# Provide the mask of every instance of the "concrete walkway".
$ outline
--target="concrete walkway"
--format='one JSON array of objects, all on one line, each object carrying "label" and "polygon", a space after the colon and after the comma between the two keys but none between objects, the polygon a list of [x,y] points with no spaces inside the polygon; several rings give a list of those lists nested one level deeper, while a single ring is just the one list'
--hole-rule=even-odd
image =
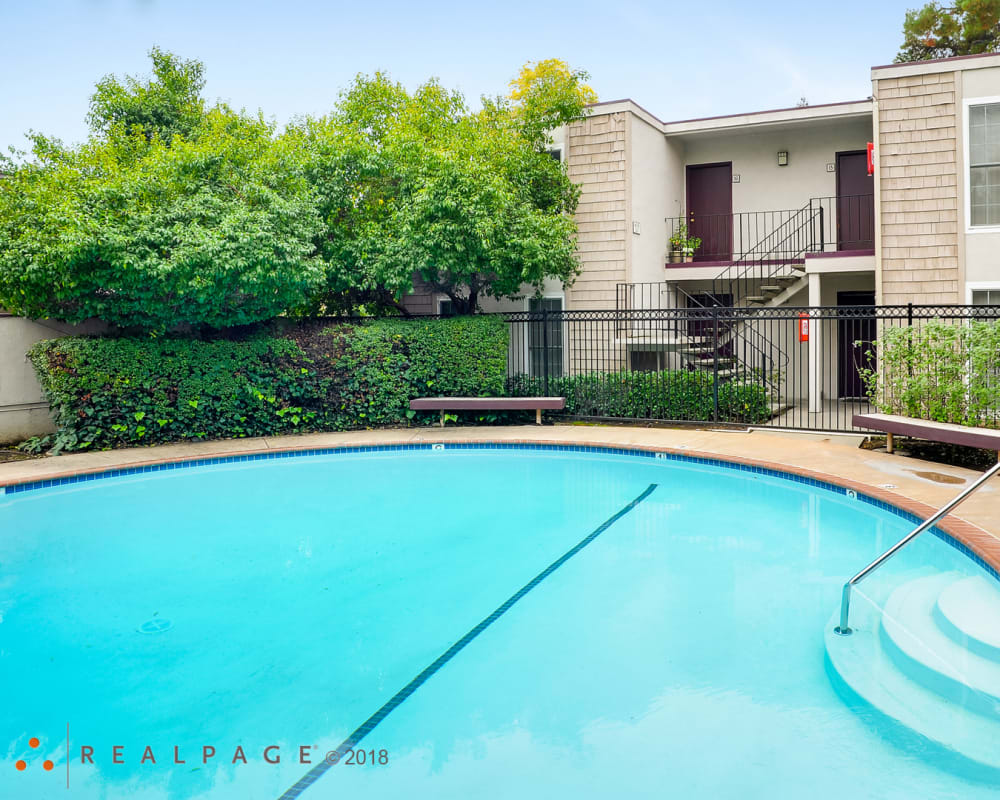
[{"label": "concrete walkway", "polygon": [[[69,455],[0,464],[0,485],[162,462],[258,452],[397,443],[483,441],[629,446],[691,454],[761,465],[811,476],[856,489],[926,517],[980,474],[970,470],[858,449],[859,437],[824,434],[796,434],[757,430],[752,432],[715,430],[646,428],[573,424],[545,426],[415,428],[200,442]],[[944,526],[1000,570],[1000,480],[994,485],[986,485],[959,508],[960,518],[950,517]]]}]

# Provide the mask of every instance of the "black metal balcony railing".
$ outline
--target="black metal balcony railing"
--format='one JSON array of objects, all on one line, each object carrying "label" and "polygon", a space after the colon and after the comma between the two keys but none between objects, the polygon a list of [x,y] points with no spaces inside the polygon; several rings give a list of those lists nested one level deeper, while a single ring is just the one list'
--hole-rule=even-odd
[{"label": "black metal balcony railing", "polygon": [[[866,195],[812,198],[800,209],[708,215],[689,215],[666,219],[668,239],[686,226],[689,237],[701,238],[701,242],[690,255],[695,263],[718,261],[725,262],[713,280],[713,293],[730,296],[732,304],[743,305],[749,299],[761,300],[761,286],[788,285],[802,270],[802,260],[807,253],[838,251],[870,250],[874,245],[874,196]],[[685,261],[684,255],[673,254],[670,261]]]},{"label": "black metal balcony railing", "polygon": [[788,235],[792,227],[801,225],[804,219],[808,220],[807,240],[810,252],[871,249],[874,245],[874,195],[814,197],[801,208],[795,209],[742,212],[728,214],[688,215],[666,219],[668,239],[686,225],[689,237],[701,238],[701,244],[693,253],[695,262],[748,260],[766,251],[777,257],[786,256],[796,252],[793,241]]}]

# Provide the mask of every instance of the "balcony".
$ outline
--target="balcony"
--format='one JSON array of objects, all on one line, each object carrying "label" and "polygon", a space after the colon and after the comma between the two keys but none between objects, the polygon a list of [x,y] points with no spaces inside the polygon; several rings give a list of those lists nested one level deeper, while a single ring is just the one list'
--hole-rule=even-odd
[{"label": "balcony", "polygon": [[706,215],[690,215],[666,219],[668,239],[686,226],[689,237],[701,240],[687,260],[671,252],[667,265],[669,281],[712,280],[711,292],[722,304],[745,306],[772,304],[795,293],[805,282],[805,257],[837,253],[856,254],[873,252],[875,224],[873,194],[813,198],[797,209]]},{"label": "balcony", "polygon": [[[799,209],[756,211],[698,216],[690,215],[666,219],[668,239],[686,224],[690,236],[701,238],[701,244],[693,253],[693,263],[700,267],[721,266],[748,261],[784,260],[790,257],[801,257],[804,252],[864,251],[874,248],[874,195],[864,195],[813,198]],[[687,267],[687,262],[672,262],[667,267]]]}]

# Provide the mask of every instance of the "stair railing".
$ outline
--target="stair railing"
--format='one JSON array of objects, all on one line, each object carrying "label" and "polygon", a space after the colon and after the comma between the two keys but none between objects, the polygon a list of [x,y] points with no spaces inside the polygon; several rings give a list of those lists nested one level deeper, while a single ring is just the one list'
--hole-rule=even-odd
[{"label": "stair railing", "polygon": [[[789,361],[789,356],[776,341],[771,340],[751,326],[746,326],[743,319],[737,319],[724,325],[727,333],[741,342],[747,349],[756,353],[762,366],[761,373],[762,379],[773,389],[777,389],[776,383],[781,382],[775,378],[782,372]],[[676,284],[672,287],[682,297],[699,308],[709,308],[696,296],[692,295]],[[743,366],[745,373],[747,366],[746,359],[734,354],[735,359]],[[755,343],[745,331],[749,331],[757,339]]]},{"label": "stair railing", "polygon": [[849,635],[853,632],[849,625],[850,604],[853,587],[870,575],[921,534],[934,525],[994,476],[1000,473],[1000,461],[969,486],[893,546],[865,567],[843,585],[840,618],[840,624],[833,630],[840,635]]},{"label": "stair railing", "polygon": [[740,261],[726,267],[713,281],[716,293],[729,293],[735,304],[750,294],[750,286],[754,283],[760,284],[765,280],[786,272],[791,263],[814,249],[815,220],[822,217],[823,211],[821,206],[817,207],[810,201],[782,224],[754,246]]}]

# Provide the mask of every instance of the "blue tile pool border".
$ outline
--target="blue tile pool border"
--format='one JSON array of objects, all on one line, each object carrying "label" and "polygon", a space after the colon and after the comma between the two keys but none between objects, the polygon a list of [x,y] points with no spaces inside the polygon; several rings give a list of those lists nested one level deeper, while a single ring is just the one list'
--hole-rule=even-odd
[{"label": "blue tile pool border", "polygon": [[[867,504],[900,517],[914,524],[922,522],[920,517],[907,510],[854,489],[849,489],[832,482],[781,470],[719,458],[650,449],[637,445],[631,447],[548,443],[494,442],[423,442],[373,445],[344,445],[329,447],[280,450],[189,459],[109,469],[39,480],[15,483],[0,487],[0,497],[38,490],[113,478],[181,469],[269,460],[337,455],[424,451],[487,450],[514,450],[625,456],[655,459],[722,468],[785,480],[826,490],[847,497],[853,496]],[[932,533],[971,559],[1000,582],[1000,571],[964,543],[938,527],[933,527]]]}]

